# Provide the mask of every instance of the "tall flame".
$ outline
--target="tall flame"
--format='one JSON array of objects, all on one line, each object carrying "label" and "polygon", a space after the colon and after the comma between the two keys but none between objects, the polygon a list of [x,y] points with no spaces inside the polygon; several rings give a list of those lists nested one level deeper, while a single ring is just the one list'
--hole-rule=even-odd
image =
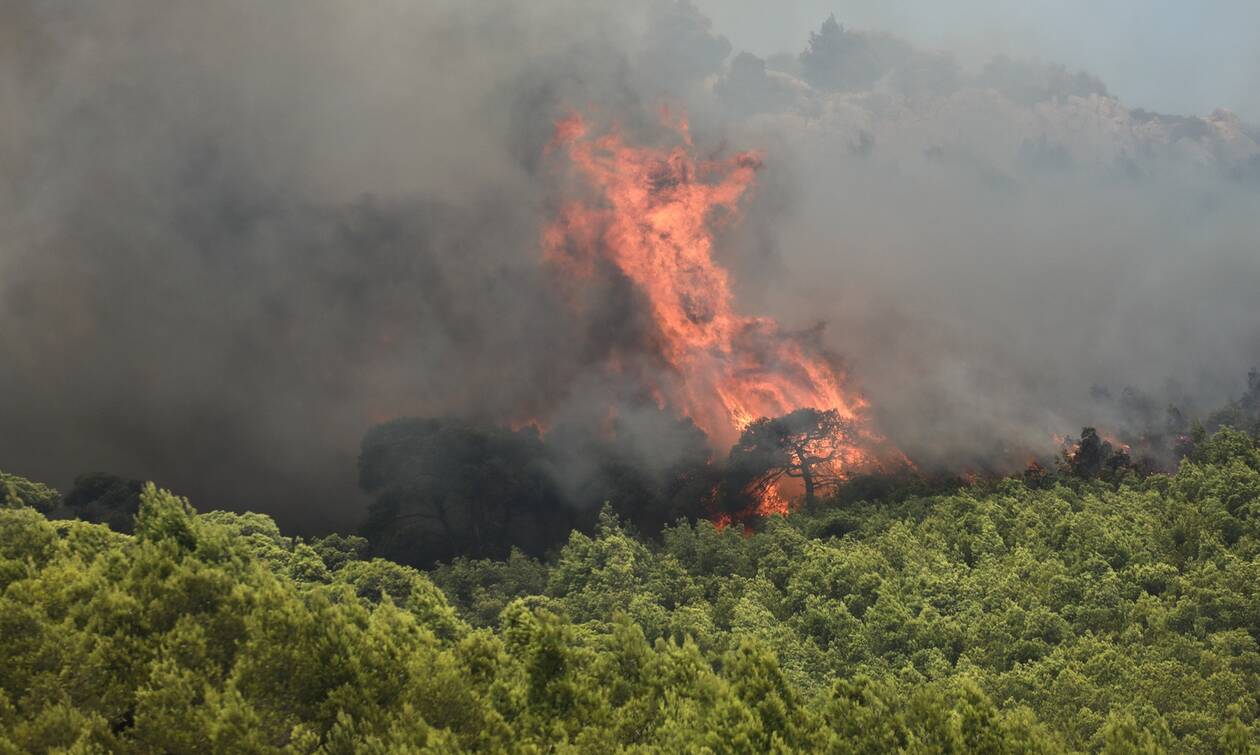
[{"label": "tall flame", "polygon": [[[805,337],[784,331],[773,319],[736,313],[728,273],[713,260],[714,230],[739,218],[739,203],[753,185],[762,159],[752,151],[717,159],[696,159],[686,120],[663,113],[663,121],[677,134],[679,143],[669,150],[628,145],[618,130],[592,137],[588,123],[576,113],[557,122],[549,151],[564,150],[579,175],[599,194],[598,199],[573,200],[564,205],[542,236],[546,259],[569,280],[579,282],[592,276],[597,262],[612,263],[644,295],[659,342],[659,355],[672,375],[649,387],[659,403],[691,418],[719,449],[729,448],[747,424],[760,417],[783,415],[801,407],[837,410],[842,417],[859,424],[865,401],[845,388],[843,373]],[[785,498],[772,489],[762,503],[762,513],[786,510]],[[864,456],[856,447],[844,455],[849,461]]]}]

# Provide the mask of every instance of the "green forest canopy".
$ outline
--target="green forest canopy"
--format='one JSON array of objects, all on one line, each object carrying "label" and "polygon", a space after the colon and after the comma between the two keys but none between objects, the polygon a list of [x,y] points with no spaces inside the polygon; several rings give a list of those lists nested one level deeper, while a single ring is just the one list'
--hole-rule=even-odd
[{"label": "green forest canopy", "polygon": [[502,561],[458,559],[426,573],[388,561],[365,559],[362,539],[337,535],[308,542],[284,536],[266,515],[194,512],[184,500],[147,485],[132,536],[88,522],[45,518],[55,491],[10,475],[0,477],[0,752],[368,752],[463,751],[870,752],[1257,751],[1260,696],[1260,453],[1252,437],[1226,429],[1198,447],[1176,474],[1103,480],[1010,478],[936,495],[909,492],[770,521],[755,534],[683,522],[652,541],[637,538],[609,511],[591,536],[576,532],[544,562],[515,553]]}]

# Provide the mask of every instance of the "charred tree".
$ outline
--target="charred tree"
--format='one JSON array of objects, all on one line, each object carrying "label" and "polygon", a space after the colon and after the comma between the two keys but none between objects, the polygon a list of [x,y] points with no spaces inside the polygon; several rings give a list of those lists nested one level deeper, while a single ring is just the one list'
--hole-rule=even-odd
[{"label": "charred tree", "polygon": [[760,498],[783,477],[801,479],[806,506],[815,506],[820,491],[835,487],[841,480],[838,464],[844,451],[851,445],[852,423],[840,416],[839,411],[802,408],[780,417],[758,419],[747,426],[732,449],[728,463],[727,486],[731,492],[754,499]]}]

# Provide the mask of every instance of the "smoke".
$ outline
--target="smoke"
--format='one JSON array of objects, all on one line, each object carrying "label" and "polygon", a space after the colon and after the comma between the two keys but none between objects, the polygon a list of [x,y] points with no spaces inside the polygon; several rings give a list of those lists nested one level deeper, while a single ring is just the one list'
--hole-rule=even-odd
[{"label": "smoke", "polygon": [[[926,54],[892,45],[884,38],[825,24],[800,59],[754,77],[747,85],[797,92],[803,79],[813,80],[807,95],[739,122],[738,140],[766,144],[766,165],[785,174],[772,180],[792,187],[792,199],[758,245],[778,254],[776,281],[758,281],[752,306],[785,319],[815,317],[829,321],[829,343],[848,359],[886,431],[920,465],[1001,470],[1047,448],[1045,439],[1090,423],[1135,433],[1146,420],[1101,399],[1097,386],[1131,387],[1162,409],[1170,403],[1199,414],[1244,390],[1245,373],[1260,357],[1260,317],[1250,292],[1260,275],[1252,222],[1260,199],[1245,170],[1260,152],[1253,131],[1225,110],[1203,117],[1159,115],[1125,106],[1097,78],[1056,65],[995,59],[975,72],[960,72],[947,55],[940,58],[938,77],[922,74]],[[748,102],[730,94],[752,67],[745,61],[714,88],[728,112],[748,112]],[[828,74],[857,57],[862,83]]]},{"label": "smoke", "polygon": [[[357,9],[338,2],[119,3],[106,6],[59,3],[7,5],[3,27],[12,30],[2,76],[6,118],[0,155],[5,210],[0,211],[0,391],[3,465],[63,484],[79,470],[101,469],[162,481],[210,506],[264,508],[306,527],[356,520],[354,462],[359,437],[369,425],[401,414],[472,410],[492,415],[548,399],[550,370],[566,371],[569,336],[537,279],[537,229],[544,199],[528,162],[540,153],[550,115],[538,101],[591,95],[579,73],[614,81],[624,60],[592,51],[596,36],[618,34],[620,20],[557,2],[524,18],[508,3],[471,11],[457,5],[384,3]],[[561,17],[591,23],[592,38],[572,40],[548,31]]]},{"label": "smoke", "polygon": [[774,314],[790,329],[827,322],[823,337],[870,400],[878,426],[898,445],[927,464],[983,464],[1009,450],[1049,447],[1052,435],[1101,421],[1097,385],[1133,386],[1154,400],[1213,406],[1241,390],[1246,368],[1260,356],[1260,317],[1253,302],[1260,261],[1254,250],[1256,131],[1224,112],[1196,119],[1131,111],[1094,78],[1064,67],[1008,60],[975,69],[880,33],[843,29],[812,56],[763,59],[737,50],[690,3],[483,2],[120,2],[89,4],[49,1],[5,5],[0,21],[0,341],[0,468],[65,486],[77,472],[97,470],[160,481],[207,507],[268,510],[293,530],[353,526],[364,510],[354,479],[358,441],[369,426],[398,416],[447,414],[500,420],[601,416],[601,405],[618,401],[634,457],[665,465],[653,414],[593,377],[612,346],[648,342],[635,290],[613,277],[588,296],[600,302],[596,317],[576,322],[541,262],[540,233],[555,211],[557,175],[543,155],[556,119],[575,106],[650,142],[661,103],[687,108],[699,149],[763,149],[766,163],[740,222],[723,231],[718,255],[733,270],[742,312]]}]

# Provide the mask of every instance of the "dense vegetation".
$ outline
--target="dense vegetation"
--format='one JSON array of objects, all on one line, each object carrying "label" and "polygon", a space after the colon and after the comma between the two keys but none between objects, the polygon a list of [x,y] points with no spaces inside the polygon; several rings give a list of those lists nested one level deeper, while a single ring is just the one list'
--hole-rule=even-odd
[{"label": "dense vegetation", "polygon": [[503,561],[458,559],[429,573],[366,556],[362,538],[334,536],[306,542],[283,536],[265,515],[214,512],[198,515],[181,499],[148,485],[131,535],[83,521],[47,519],[56,491],[6,474],[0,482],[0,751],[254,752],[557,751],[989,751],[1255,751],[1260,723],[1260,450],[1249,435],[1226,430],[1198,446],[1175,475],[1086,480],[1070,475],[1005,479],[932,495],[907,487],[870,502],[832,503],[745,534],[702,522],[672,526],[657,540],[639,539],[608,510],[591,536],[577,532],[545,562],[514,553]]}]

